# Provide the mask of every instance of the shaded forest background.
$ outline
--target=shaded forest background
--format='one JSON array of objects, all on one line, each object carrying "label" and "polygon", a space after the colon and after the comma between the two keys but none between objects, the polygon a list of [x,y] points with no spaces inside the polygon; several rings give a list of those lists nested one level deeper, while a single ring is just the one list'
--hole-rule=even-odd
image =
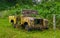
[{"label": "shaded forest background", "polygon": [[[9,10],[11,13],[15,13],[17,11],[21,11],[21,9],[33,9],[38,11],[40,13],[38,14],[42,13],[45,14],[43,13],[48,14],[59,14],[60,12],[60,0],[53,0],[55,1],[51,0],[52,1],[46,0],[42,0],[42,2],[40,3],[33,2],[32,0],[0,0],[0,11]],[[14,11],[11,11],[12,10]],[[7,11],[7,12],[8,12],[9,11]]]}]

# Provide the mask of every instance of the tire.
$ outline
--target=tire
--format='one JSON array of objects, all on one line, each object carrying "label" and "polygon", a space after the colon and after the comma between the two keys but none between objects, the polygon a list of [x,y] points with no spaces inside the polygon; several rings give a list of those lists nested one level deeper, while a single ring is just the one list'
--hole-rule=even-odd
[{"label": "tire", "polygon": [[16,24],[11,23],[13,24],[11,25],[15,28],[16,28]]},{"label": "tire", "polygon": [[47,26],[45,29],[49,29]]},{"label": "tire", "polygon": [[13,27],[16,28],[16,24],[14,24]]},{"label": "tire", "polygon": [[25,25],[25,30],[30,31],[30,29],[28,25]]}]

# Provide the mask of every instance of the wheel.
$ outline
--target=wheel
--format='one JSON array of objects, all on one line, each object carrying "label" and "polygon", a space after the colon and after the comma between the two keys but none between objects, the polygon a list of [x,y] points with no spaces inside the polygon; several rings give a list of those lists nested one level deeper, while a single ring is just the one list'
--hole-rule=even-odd
[{"label": "wheel", "polygon": [[16,28],[16,24],[11,23],[13,24],[11,25],[15,28]]},{"label": "wheel", "polygon": [[16,28],[16,24],[14,24],[13,27]]},{"label": "wheel", "polygon": [[30,29],[28,25],[25,25],[25,30],[30,31]]},{"label": "wheel", "polygon": [[44,29],[49,29],[48,26]]}]

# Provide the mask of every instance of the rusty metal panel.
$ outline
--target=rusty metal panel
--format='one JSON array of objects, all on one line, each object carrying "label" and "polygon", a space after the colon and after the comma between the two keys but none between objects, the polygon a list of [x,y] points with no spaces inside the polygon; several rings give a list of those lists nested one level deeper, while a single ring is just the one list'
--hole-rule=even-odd
[{"label": "rusty metal panel", "polygon": [[22,10],[22,14],[25,16],[31,16],[31,14],[36,15],[39,13],[35,10]]}]

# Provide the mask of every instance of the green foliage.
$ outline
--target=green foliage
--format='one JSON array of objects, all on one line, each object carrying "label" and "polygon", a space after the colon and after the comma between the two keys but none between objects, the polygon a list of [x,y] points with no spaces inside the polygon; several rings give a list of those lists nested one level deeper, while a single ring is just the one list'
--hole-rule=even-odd
[{"label": "green foliage", "polygon": [[[13,6],[9,8],[9,7],[7,6],[8,7],[8,9],[6,10],[8,14],[9,13],[8,15],[11,13],[12,14],[16,13],[16,11],[19,12],[19,15],[22,9],[32,9],[32,10],[37,10],[38,11],[38,14],[42,15],[44,17],[46,18],[46,17],[48,14],[60,14],[60,2],[52,2],[50,1],[50,2],[45,2],[41,4],[39,4],[35,6],[34,5],[26,5],[24,4],[24,5],[21,5],[18,3],[16,4],[16,6]],[[4,8],[6,4],[5,5],[0,5],[2,8],[1,9],[4,9]],[[8,3],[7,5],[9,5]],[[9,10],[8,12],[7,10]],[[3,6],[4,6],[4,7]]]},{"label": "green foliage", "polygon": [[[29,9],[36,10],[38,11],[39,17],[48,19],[49,23],[48,21],[49,25],[48,23],[49,27],[53,27],[53,18],[52,14],[60,14],[60,0],[50,1],[44,1],[40,4],[34,5],[32,2],[32,0],[10,0],[12,1],[8,0],[0,0],[0,30],[1,28],[0,33],[0,38],[53,38],[55,34],[54,35],[54,31],[50,30],[46,31],[47,30],[41,31],[43,32],[37,31],[27,32],[20,29],[19,28],[19,32],[18,30],[13,28],[11,24],[9,23],[8,18],[6,19],[1,19],[1,17],[4,18],[9,17],[7,16],[12,15],[19,14],[17,15],[21,14],[21,10],[25,9]],[[58,15],[56,16],[57,20],[56,18],[56,23],[57,27],[59,27],[60,29],[60,16]],[[59,35],[60,31],[58,29],[56,32],[56,38],[60,38],[60,33]],[[35,15],[32,14],[33,18]],[[38,15],[37,16],[38,18]],[[39,35],[36,35],[37,34]]]},{"label": "green foliage", "polygon": [[15,0],[18,2],[16,3],[23,4],[32,4],[32,0]]},{"label": "green foliage", "polygon": [[[17,14],[21,15],[21,10],[23,10],[23,9],[32,9],[32,10],[37,10],[38,11],[39,17],[41,17],[41,18],[47,18],[49,20],[50,23],[49,23],[49,26],[51,26],[52,27],[52,14],[60,14],[60,2],[59,1],[43,1],[41,4],[37,4],[37,5],[32,4],[32,0],[14,0],[9,2],[8,1],[2,0],[0,1],[0,13],[2,14],[0,16],[4,18],[4,17],[8,17],[9,15],[16,15]],[[32,15],[34,17],[35,15],[32,14]],[[15,3],[14,1],[16,1]],[[10,2],[12,2],[11,4]],[[27,2],[27,1],[29,1]],[[1,11],[1,10],[3,10]],[[59,16],[58,17],[59,18]],[[3,2],[3,3],[2,2]],[[13,4],[14,3],[14,4]],[[38,16],[37,17],[38,17]]]}]

